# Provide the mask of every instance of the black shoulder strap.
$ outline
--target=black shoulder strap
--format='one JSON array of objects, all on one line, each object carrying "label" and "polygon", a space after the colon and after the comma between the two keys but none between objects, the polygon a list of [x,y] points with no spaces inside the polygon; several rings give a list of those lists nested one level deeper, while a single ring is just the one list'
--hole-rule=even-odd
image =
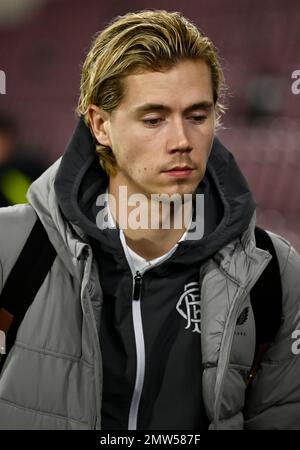
[{"label": "black shoulder strap", "polygon": [[[0,329],[6,334],[5,350],[7,355],[14,343],[18,329],[24,317],[26,312],[33,301],[47,274],[51,267],[56,256],[56,253],[41,222],[38,217],[23,248],[16,262],[7,279],[0,296]],[[4,362],[4,354],[0,362],[0,371]]]},{"label": "black shoulder strap", "polygon": [[253,380],[259,367],[261,361],[264,354],[268,349],[270,344],[274,339],[280,327],[282,314],[282,291],[280,271],[277,255],[272,241],[268,233],[257,226],[255,229],[256,247],[266,250],[272,255],[272,259],[252,289],[250,295],[251,303],[253,310],[255,320],[256,332],[256,346],[255,355],[252,368],[250,372],[248,383],[250,384]]}]

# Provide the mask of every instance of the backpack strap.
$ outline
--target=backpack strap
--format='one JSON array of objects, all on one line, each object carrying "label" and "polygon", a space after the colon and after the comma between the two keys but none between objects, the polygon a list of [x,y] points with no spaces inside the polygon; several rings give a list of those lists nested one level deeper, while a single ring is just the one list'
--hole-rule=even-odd
[{"label": "backpack strap", "polygon": [[7,279],[0,296],[0,328],[4,333],[6,338],[5,347],[5,355],[1,355],[0,366],[1,371],[5,359],[15,341],[18,329],[28,309],[32,303],[45,278],[51,267],[56,256],[56,252],[48,237],[47,232],[38,217],[16,262]]},{"label": "backpack strap", "polygon": [[282,310],[282,291],[280,269],[277,256],[276,251],[271,238],[266,231],[256,226],[255,230],[256,246],[261,249],[266,250],[271,254],[272,258],[268,265],[250,292],[250,298],[254,316],[256,329],[256,344],[254,360],[248,378],[248,386],[250,386],[258,370],[263,357],[277,333],[281,324]]}]

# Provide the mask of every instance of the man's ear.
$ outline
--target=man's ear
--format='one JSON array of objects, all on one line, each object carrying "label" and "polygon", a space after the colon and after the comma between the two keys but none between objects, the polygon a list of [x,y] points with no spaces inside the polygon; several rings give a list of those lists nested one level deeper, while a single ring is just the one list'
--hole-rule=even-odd
[{"label": "man's ear", "polygon": [[88,108],[88,115],[89,121],[93,131],[95,137],[99,143],[104,146],[111,147],[111,143],[109,129],[109,114],[98,106],[91,104]]}]

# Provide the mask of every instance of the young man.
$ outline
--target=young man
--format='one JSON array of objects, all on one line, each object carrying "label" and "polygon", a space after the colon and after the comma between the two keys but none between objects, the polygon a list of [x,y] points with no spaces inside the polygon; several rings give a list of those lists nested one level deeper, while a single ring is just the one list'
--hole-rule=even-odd
[{"label": "young man", "polygon": [[[174,429],[198,430],[215,429],[300,429],[300,359],[291,349],[293,332],[299,327],[300,260],[293,248],[283,239],[272,235],[280,266],[283,310],[281,326],[246,397],[246,387],[255,352],[255,323],[249,293],[271,261],[271,255],[255,245],[255,202],[247,184],[229,151],[214,137],[221,110],[223,74],[212,43],[191,23],[180,14],[161,11],[144,11],[118,18],[96,37],[83,67],[80,99],[78,107],[79,123],[64,155],[30,187],[27,205],[4,208],[0,213],[0,290],[4,285],[38,216],[57,255],[20,326],[15,343],[6,360],[0,379],[0,428],[57,429]],[[155,217],[160,227],[149,226],[152,207],[158,203],[153,193],[187,200],[188,220],[175,227],[175,219],[182,216],[182,210],[174,205],[167,213],[160,206]],[[133,217],[136,213],[135,196],[139,197],[143,227],[137,228]],[[204,198],[204,208],[197,209],[198,199]],[[170,227],[161,227],[166,218],[170,220]]]}]

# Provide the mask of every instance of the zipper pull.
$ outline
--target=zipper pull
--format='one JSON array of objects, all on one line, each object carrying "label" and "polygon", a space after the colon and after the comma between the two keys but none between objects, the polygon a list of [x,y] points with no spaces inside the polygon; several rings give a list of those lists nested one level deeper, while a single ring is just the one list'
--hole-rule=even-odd
[{"label": "zipper pull", "polygon": [[139,271],[137,271],[135,277],[134,275],[134,279],[133,300],[137,300],[136,301],[140,300],[141,288],[142,281],[142,277]]}]

